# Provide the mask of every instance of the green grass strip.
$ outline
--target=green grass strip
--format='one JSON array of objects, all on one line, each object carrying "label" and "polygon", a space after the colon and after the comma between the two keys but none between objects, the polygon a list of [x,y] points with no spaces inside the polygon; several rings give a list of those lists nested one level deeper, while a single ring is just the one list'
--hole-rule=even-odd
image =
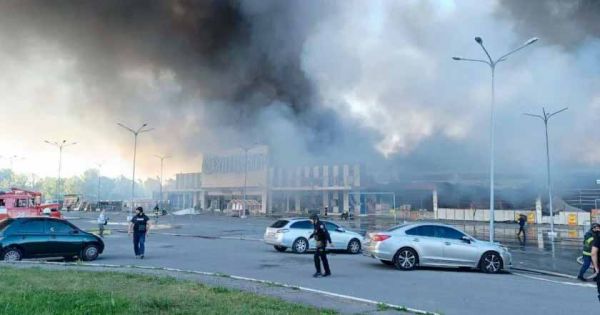
[{"label": "green grass strip", "polygon": [[177,314],[334,314],[337,312],[286,302],[276,298],[262,296],[237,290],[220,287],[211,287],[192,281],[185,281],[163,276],[153,276],[112,272],[63,271],[35,268],[21,268],[0,267],[0,287],[2,291],[0,295],[0,314],[34,314],[38,315],[53,314]]}]

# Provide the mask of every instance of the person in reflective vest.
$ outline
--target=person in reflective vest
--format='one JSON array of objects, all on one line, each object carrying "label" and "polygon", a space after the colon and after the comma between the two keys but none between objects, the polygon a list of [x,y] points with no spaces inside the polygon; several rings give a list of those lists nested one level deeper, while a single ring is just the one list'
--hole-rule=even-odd
[{"label": "person in reflective vest", "polygon": [[587,271],[590,266],[592,262],[591,254],[592,246],[594,242],[594,229],[600,228],[600,224],[596,223],[593,223],[590,230],[584,235],[583,244],[583,264],[580,270],[578,275],[578,279],[582,281],[587,281],[584,277],[585,272]]}]

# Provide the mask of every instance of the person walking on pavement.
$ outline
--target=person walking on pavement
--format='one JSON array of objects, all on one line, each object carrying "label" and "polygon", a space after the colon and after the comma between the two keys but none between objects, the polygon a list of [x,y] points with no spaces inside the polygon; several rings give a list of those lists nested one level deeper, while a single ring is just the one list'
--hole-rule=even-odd
[{"label": "person walking on pavement", "polygon": [[103,234],[108,221],[108,218],[105,213],[105,210],[101,210],[101,211],[97,219],[97,222],[99,230],[99,236],[103,238]]},{"label": "person walking on pavement", "polygon": [[600,270],[600,225],[597,225],[593,230],[594,241],[593,242],[591,253],[592,262],[595,272],[593,276],[588,278],[595,278],[597,285],[598,300],[600,301],[600,276],[598,275]]},{"label": "person walking on pavement", "polygon": [[[319,277],[321,276],[326,277],[331,275],[331,274],[327,257],[326,252],[327,243],[333,246],[329,233],[326,228],[325,224],[320,221],[317,214],[314,214],[310,217],[314,227],[313,233],[309,236],[309,240],[314,237],[316,242],[316,250],[314,256],[314,262],[316,271],[313,277]],[[322,262],[325,274],[321,273],[321,262]]]},{"label": "person walking on pavement", "polygon": [[594,230],[600,228],[600,224],[596,223],[593,223],[590,230],[584,235],[583,244],[583,248],[582,252],[583,256],[583,264],[580,270],[577,278],[582,281],[587,281],[584,277],[585,272],[587,271],[591,264],[592,260],[591,255],[591,251],[594,240]]},{"label": "person walking on pavement", "polygon": [[527,219],[527,218],[525,215],[521,214],[520,213],[518,222],[519,224],[519,230],[517,234],[517,235],[519,238],[522,232],[524,240],[526,236],[525,228],[524,230],[525,226]]},{"label": "person walking on pavement", "polygon": [[143,259],[145,254],[145,242],[146,236],[150,228],[149,218],[145,215],[142,207],[136,207],[136,214],[131,220],[129,226],[128,232],[129,236],[133,230],[133,237],[134,251],[137,258]]}]

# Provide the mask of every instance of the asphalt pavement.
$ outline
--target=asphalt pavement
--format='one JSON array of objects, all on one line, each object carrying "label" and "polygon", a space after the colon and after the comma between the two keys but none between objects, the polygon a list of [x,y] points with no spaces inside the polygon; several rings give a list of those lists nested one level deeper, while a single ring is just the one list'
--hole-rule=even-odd
[{"label": "asphalt pavement", "polygon": [[[600,307],[594,285],[569,279],[519,271],[504,274],[490,275],[472,271],[449,269],[421,269],[409,272],[398,271],[368,257],[338,253],[329,254],[333,277],[313,279],[313,258],[311,254],[298,255],[290,252],[280,253],[261,241],[265,229],[274,220],[269,218],[255,217],[243,219],[209,215],[169,216],[159,218],[158,227],[147,237],[147,257],[143,260],[135,259],[130,238],[125,232],[124,215],[119,214],[112,217],[109,226],[112,233],[105,238],[106,252],[95,262],[107,264],[127,265],[131,264],[205,271],[272,281],[388,303],[448,314],[598,314]],[[84,228],[95,228],[93,214],[71,214],[73,223]],[[524,254],[517,251],[526,251],[531,249],[525,245],[524,249],[513,249],[514,257],[531,256],[528,252]],[[546,249],[541,249],[541,255],[548,255]],[[523,261],[515,259],[517,265]]]}]

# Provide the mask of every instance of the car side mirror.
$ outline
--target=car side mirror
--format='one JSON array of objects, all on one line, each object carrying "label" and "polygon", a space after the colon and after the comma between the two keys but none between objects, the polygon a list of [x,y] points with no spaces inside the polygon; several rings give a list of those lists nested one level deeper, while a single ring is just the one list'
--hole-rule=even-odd
[{"label": "car side mirror", "polygon": [[72,229],[71,234],[79,234],[79,231],[77,230],[73,230]]},{"label": "car side mirror", "polygon": [[346,231],[342,228],[340,227],[335,230],[338,232],[344,232]]},{"label": "car side mirror", "polygon": [[462,236],[461,239],[463,241],[466,243],[471,243],[472,239],[467,236]]}]

